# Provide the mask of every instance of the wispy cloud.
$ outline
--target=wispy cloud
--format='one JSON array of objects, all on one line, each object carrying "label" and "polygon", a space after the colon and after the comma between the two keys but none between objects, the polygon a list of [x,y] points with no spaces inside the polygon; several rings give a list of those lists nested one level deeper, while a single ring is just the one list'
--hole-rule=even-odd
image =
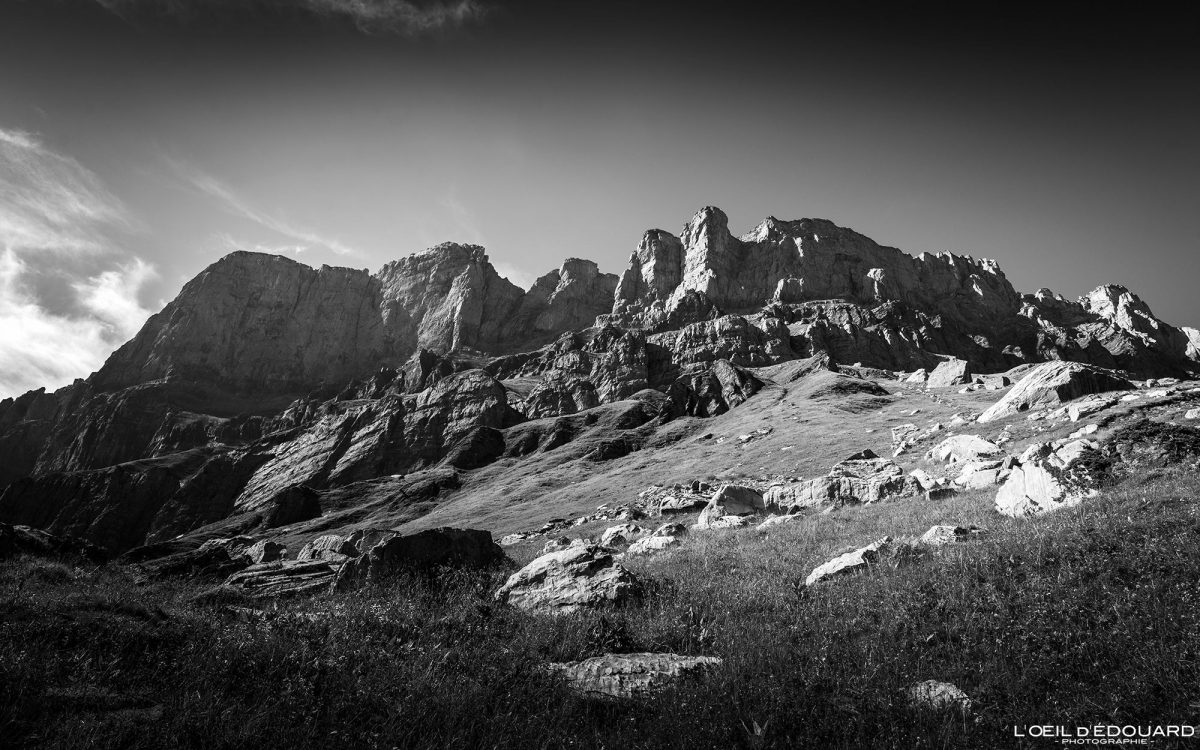
[{"label": "wispy cloud", "polygon": [[[112,350],[135,332],[152,312],[138,302],[140,290],[158,275],[152,265],[119,249],[119,238],[141,228],[123,204],[105,188],[101,180],[76,160],[51,150],[34,134],[0,129],[0,398],[41,386],[56,388],[97,369]],[[38,293],[34,280],[48,275],[64,283],[65,297],[48,299]]]},{"label": "wispy cloud", "polygon": [[33,134],[20,131],[0,129],[0,222],[0,239],[10,246],[53,251],[103,251],[108,245],[103,235],[114,229],[127,231],[135,229],[135,224],[123,204],[105,188],[97,177],[73,159],[51,151]]},{"label": "wispy cloud", "polygon": [[104,8],[127,20],[149,17],[166,17],[185,22],[208,16],[232,17],[253,15],[266,11],[281,13],[298,12],[322,18],[347,21],[364,33],[415,36],[440,33],[480,23],[491,13],[491,6],[478,0],[95,0]]},{"label": "wispy cloud", "polygon": [[[325,248],[339,255],[358,255],[355,250],[336,239],[323,236],[307,228],[292,223],[283,218],[271,215],[255,207],[226,184],[192,165],[170,157],[165,157],[170,169],[185,185],[215,201],[221,209],[230,214],[253,222],[290,240],[290,244],[285,246],[286,250],[297,253],[313,248]],[[230,235],[221,235],[227,240]]]}]

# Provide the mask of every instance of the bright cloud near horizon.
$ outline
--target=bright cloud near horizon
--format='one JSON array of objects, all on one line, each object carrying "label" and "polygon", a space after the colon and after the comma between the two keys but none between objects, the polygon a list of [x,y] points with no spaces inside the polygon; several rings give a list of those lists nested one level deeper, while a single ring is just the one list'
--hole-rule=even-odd
[{"label": "bright cloud near horizon", "polygon": [[1073,298],[1109,282],[1129,287],[1172,324],[1200,326],[1200,225],[1192,219],[1200,197],[1200,100],[1191,95],[1200,66],[1198,31],[1170,14],[1090,10],[1087,24],[1067,9],[988,4],[983,18],[916,3],[810,5],[753,0],[738,5],[698,0],[687,6],[640,2],[576,3],[540,0],[0,0],[0,398],[85,377],[197,273],[231,250],[283,253],[302,262],[372,268],[443,242],[483,244],[498,271],[524,288],[569,257],[591,258],[606,272],[620,272],[646,229],[676,231],[703,205],[724,208],[738,234],[766,218],[826,218],[911,253],[948,251],[996,259],[1018,291],[1046,287]]}]

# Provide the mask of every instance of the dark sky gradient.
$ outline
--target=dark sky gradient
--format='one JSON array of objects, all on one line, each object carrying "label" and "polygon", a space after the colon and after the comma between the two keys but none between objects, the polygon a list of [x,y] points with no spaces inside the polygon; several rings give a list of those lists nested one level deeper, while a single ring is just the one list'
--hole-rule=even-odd
[{"label": "dark sky gradient", "polygon": [[282,0],[185,4],[200,9],[188,19],[133,12],[120,19],[92,0],[0,0],[0,131],[31,133],[47,151],[72,159],[123,204],[130,225],[111,233],[104,252],[83,255],[16,247],[28,298],[53,314],[73,315],[70,283],[141,259],[158,273],[136,286],[140,307],[152,311],[192,275],[233,246],[296,252],[301,261],[371,268],[444,240],[482,243],[501,269],[524,285],[568,256],[588,257],[617,273],[647,227],[675,231],[704,204],[725,208],[737,233],[767,216],[827,218],[910,252],[949,251],[996,259],[1023,292],[1046,286],[1074,298],[1103,283],[1125,283],[1170,322],[1200,326],[1198,205],[1200,197],[1200,38],[1194,18],[1148,3],[1121,14],[1084,3],[1047,8],[1016,3],[775,3],[492,2],[483,21],[428,34],[364,33],[348,20],[280,10]]}]

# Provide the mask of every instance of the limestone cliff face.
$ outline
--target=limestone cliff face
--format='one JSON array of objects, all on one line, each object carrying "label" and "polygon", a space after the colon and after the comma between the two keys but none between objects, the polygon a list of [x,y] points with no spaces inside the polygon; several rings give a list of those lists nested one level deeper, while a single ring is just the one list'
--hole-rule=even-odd
[{"label": "limestone cliff face", "polygon": [[90,380],[95,388],[106,391],[162,379],[214,382],[242,391],[295,390],[323,381],[345,381],[361,373],[362,369],[389,354],[394,345],[388,340],[378,311],[382,300],[380,283],[364,271],[324,266],[317,270],[280,256],[237,251],[214,263],[185,285],[178,297],[152,317],[132,340],[117,350]]},{"label": "limestone cliff face", "polygon": [[769,218],[740,239],[730,234],[726,214],[710,206],[695,214],[678,239],[659,229],[647,233],[631,258],[616,295],[612,320],[650,327],[659,326],[683,305],[696,303],[688,297],[697,294],[725,313],[755,310],[773,302],[793,304],[816,300],[840,299],[870,305],[893,301],[971,325],[982,325],[997,315],[1012,317],[1020,310],[1021,299],[994,262],[947,254],[912,257],[894,248],[882,246],[856,232],[816,218],[787,221]]}]

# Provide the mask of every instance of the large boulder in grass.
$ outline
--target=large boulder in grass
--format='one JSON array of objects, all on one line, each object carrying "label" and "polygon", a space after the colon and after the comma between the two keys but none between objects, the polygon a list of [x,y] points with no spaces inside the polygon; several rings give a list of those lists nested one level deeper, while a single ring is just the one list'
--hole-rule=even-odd
[{"label": "large boulder in grass", "polygon": [[926,384],[928,388],[944,388],[961,385],[970,382],[972,376],[970,366],[967,361],[959,359],[950,359],[940,363],[929,375]]},{"label": "large boulder in grass", "polygon": [[1091,394],[1134,389],[1133,383],[1110,370],[1075,362],[1055,361],[1038,365],[1026,375],[999,401],[980,415],[977,421],[984,423],[1007,417],[1035,408],[1058,405]]},{"label": "large boulder in grass", "polygon": [[496,600],[525,610],[553,614],[561,614],[623,602],[637,595],[642,587],[636,577],[616,561],[612,554],[597,545],[576,545],[537,558],[511,576],[495,595]]},{"label": "large boulder in grass", "polygon": [[707,656],[684,656],[666,653],[629,653],[625,654],[608,654],[574,662],[549,664],[549,669],[562,675],[572,689],[585,695],[624,698],[645,697],[680,679],[699,677],[722,664],[721,658]]},{"label": "large boulder in grass", "polygon": [[1093,454],[1096,444],[1077,440],[1056,447],[1052,444],[1036,444],[1027,448],[1000,488],[995,499],[995,509],[1004,516],[1025,517],[1038,515],[1079,504],[1082,500],[1095,494],[1095,490],[1088,485],[1092,482],[1086,473],[1077,467],[1080,461]]},{"label": "large boulder in grass", "polygon": [[483,530],[444,527],[403,535],[397,535],[380,542],[364,554],[345,563],[339,573],[335,588],[344,589],[365,581],[376,581],[404,570],[426,570],[446,566],[483,568],[505,563],[507,559],[505,553],[493,540],[490,532]]},{"label": "large boulder in grass", "polygon": [[751,487],[730,484],[723,486],[715,493],[701,513],[696,524],[697,529],[726,528],[736,524],[725,519],[763,511],[766,507],[763,495]]}]

